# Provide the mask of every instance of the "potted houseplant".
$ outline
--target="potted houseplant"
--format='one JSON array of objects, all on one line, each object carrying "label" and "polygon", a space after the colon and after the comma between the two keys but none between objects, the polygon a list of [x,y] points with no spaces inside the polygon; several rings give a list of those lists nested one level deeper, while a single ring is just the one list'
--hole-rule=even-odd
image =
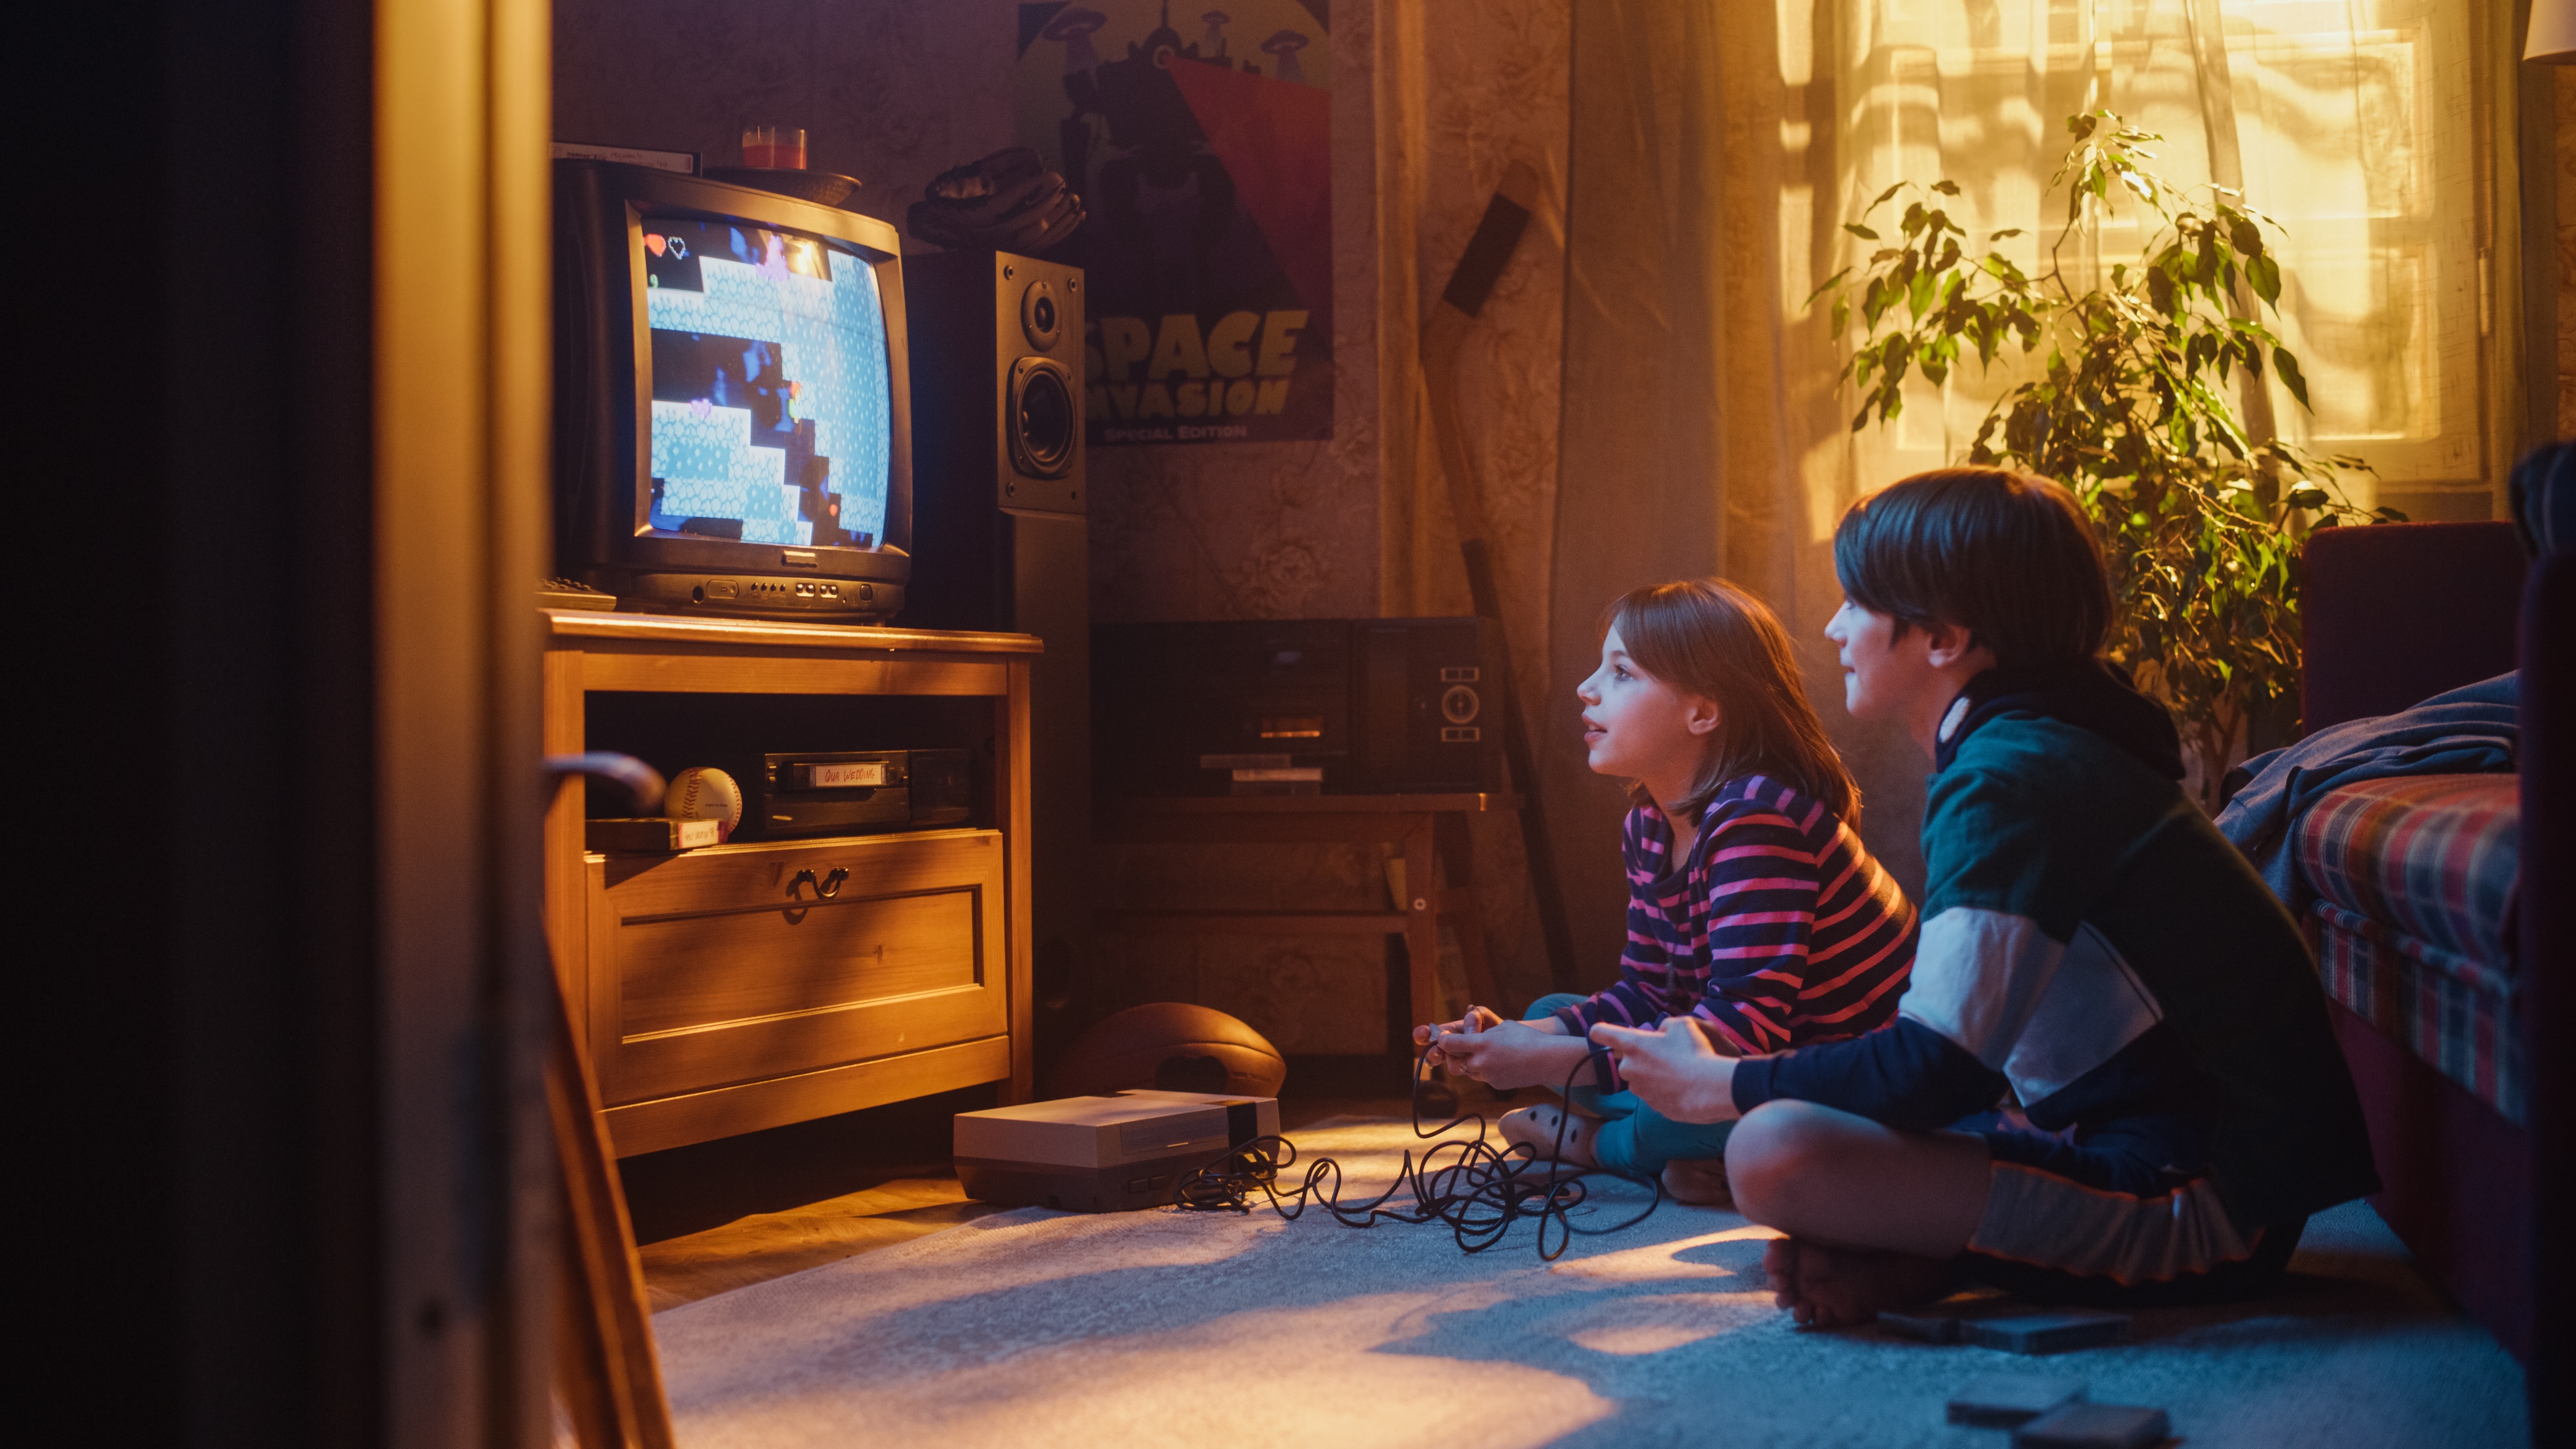
[{"label": "potted houseplant", "polygon": [[[2001,353],[2046,354],[2036,372],[2001,395],[1984,418],[1964,461],[2023,468],[2069,485],[2092,516],[2107,553],[2116,605],[2109,654],[2174,711],[2197,769],[2201,803],[2212,812],[2229,758],[2254,718],[2296,708],[2300,548],[2313,528],[2400,516],[2392,509],[2360,510],[2345,499],[2336,475],[2368,466],[2352,455],[2317,456],[2244,421],[2227,390],[2240,383],[2267,424],[2266,368],[2304,409],[2308,390],[2296,358],[2261,320],[2266,308],[2276,316],[2283,272],[2264,235],[2279,226],[2226,187],[2178,188],[2148,168],[2158,137],[2099,110],[2067,119],[2073,145],[2049,186],[2067,193],[2066,221],[2035,277],[1992,247],[2021,229],[1989,233],[1979,254],[1945,204],[1961,192],[1950,180],[1892,185],[1844,230],[1878,247],[1868,259],[1827,279],[1809,301],[1829,300],[1836,339],[1858,322],[1862,338],[1842,370],[1862,395],[1852,430],[1897,418],[1910,371],[1940,385],[1967,352],[1989,367]],[[2138,258],[2102,268],[2068,247],[2122,205],[2144,209]]]}]

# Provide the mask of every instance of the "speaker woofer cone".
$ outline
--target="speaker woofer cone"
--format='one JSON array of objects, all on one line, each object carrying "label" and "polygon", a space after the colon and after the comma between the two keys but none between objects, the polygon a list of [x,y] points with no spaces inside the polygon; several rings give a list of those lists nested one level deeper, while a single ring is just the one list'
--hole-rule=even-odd
[{"label": "speaker woofer cone", "polygon": [[1013,365],[1006,423],[1012,460],[1022,473],[1041,478],[1061,478],[1071,471],[1082,424],[1078,398],[1068,371],[1060,364],[1045,358],[1022,358]]}]

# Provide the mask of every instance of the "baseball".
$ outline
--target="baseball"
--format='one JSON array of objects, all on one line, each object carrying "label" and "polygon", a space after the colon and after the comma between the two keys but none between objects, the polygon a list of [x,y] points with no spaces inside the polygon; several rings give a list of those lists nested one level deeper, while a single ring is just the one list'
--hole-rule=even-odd
[{"label": "baseball", "polygon": [[729,838],[743,816],[743,795],[737,783],[726,771],[710,767],[690,767],[671,779],[665,793],[664,812],[667,818],[682,820],[713,820],[718,823],[720,840]]}]

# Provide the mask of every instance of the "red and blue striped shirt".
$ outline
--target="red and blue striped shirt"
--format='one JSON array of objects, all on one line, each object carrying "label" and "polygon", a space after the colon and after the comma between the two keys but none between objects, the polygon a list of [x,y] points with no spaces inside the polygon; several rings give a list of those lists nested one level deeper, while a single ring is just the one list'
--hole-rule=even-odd
[{"label": "red and blue striped shirt", "polygon": [[[1817,801],[1778,780],[1753,774],[1728,781],[1708,804],[1686,861],[1671,864],[1673,832],[1661,812],[1648,805],[1631,810],[1623,828],[1623,856],[1631,894],[1620,982],[1556,1014],[1570,1032],[1581,1037],[1596,1021],[1645,1028],[1680,1013],[1695,1016],[1714,1040],[1750,1056],[1861,1034],[1893,1020],[1913,962],[1917,935],[1916,911],[1845,821]],[[1594,1047],[1595,1078],[1605,1091],[1624,1088],[1606,1052]]]}]

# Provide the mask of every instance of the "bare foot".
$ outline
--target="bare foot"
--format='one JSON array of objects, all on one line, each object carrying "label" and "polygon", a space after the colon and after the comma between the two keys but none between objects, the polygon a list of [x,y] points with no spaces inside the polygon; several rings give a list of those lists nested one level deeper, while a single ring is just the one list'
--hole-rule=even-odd
[{"label": "bare foot", "polygon": [[1883,1309],[1894,1309],[1938,1298],[1955,1286],[1951,1262],[1893,1252],[1845,1249],[1785,1237],[1771,1242],[1765,1252],[1765,1268],[1774,1288],[1776,1306],[1792,1311],[1799,1326],[1826,1328],[1847,1326],[1873,1321]]},{"label": "bare foot", "polygon": [[1733,1211],[1734,1201],[1722,1157],[1703,1160],[1675,1160],[1668,1163],[1662,1174],[1662,1186],[1667,1195],[1677,1202]]},{"label": "bare foot", "polygon": [[[1539,1161],[1555,1160],[1573,1167],[1588,1168],[1598,1166],[1591,1149],[1601,1123],[1552,1104],[1540,1104],[1507,1112],[1497,1124],[1501,1135],[1510,1143],[1530,1146]],[[1558,1137],[1561,1123],[1563,1132],[1561,1144]]]}]

